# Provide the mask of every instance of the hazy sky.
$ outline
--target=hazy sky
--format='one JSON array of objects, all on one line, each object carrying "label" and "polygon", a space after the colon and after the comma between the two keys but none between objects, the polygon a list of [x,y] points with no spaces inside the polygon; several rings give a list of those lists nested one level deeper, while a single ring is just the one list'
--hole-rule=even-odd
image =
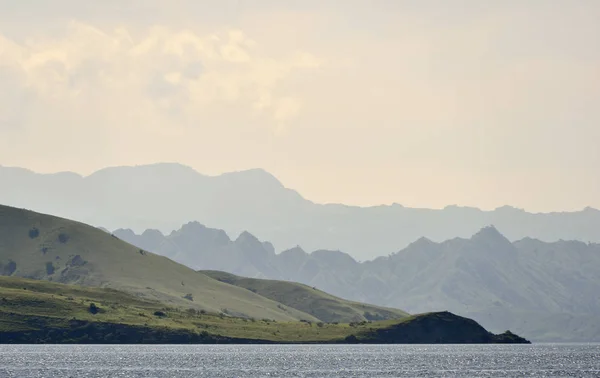
[{"label": "hazy sky", "polygon": [[534,211],[569,210],[600,204],[600,0],[438,0],[254,1],[146,0],[0,0],[0,164],[48,172],[70,170],[85,174],[106,166],[143,164],[164,161],[184,163],[207,175],[262,166],[310,200],[365,205],[397,202],[407,206],[438,207],[454,204],[491,208],[508,204]]}]

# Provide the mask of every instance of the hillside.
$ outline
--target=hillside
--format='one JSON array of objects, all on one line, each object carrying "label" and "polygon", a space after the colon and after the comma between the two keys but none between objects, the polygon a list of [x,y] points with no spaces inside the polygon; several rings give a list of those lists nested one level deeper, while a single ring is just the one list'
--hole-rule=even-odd
[{"label": "hillside", "polygon": [[305,322],[279,322],[272,320],[243,319],[185,309],[166,307],[162,303],[140,299],[132,295],[110,289],[90,288],[15,277],[0,277],[0,343],[162,343],[398,343],[498,343],[502,342],[523,343],[527,341],[509,333],[493,335],[471,320],[448,313],[424,314],[393,321],[330,324]]},{"label": "hillside", "polygon": [[302,319],[318,321],[312,316],[284,306],[247,290],[222,283],[166,258],[143,250],[128,244],[111,235],[96,228],[68,220],[0,205],[0,274],[94,287],[102,287],[122,290],[144,299],[157,300],[170,306],[189,307],[216,313],[225,312],[237,316],[283,320],[297,320]]},{"label": "hillside", "polygon": [[511,329],[537,341],[600,341],[600,245],[573,241],[544,242],[529,238],[512,243],[494,227],[485,227],[469,238],[454,238],[439,244],[423,237],[402,250],[391,255],[360,263],[347,254],[339,251],[320,250],[309,253],[298,247],[276,254],[271,244],[244,233],[237,240],[230,240],[224,231],[205,227],[197,223],[190,223],[170,235],[163,235],[155,231],[152,238],[121,230],[116,233],[132,243],[140,243],[151,250],[167,255],[196,269],[217,269],[241,276],[298,282],[349,300],[405,309],[411,313],[448,310],[471,317],[494,331]]},{"label": "hillside", "polygon": [[300,245],[310,251],[318,249],[343,250],[357,259],[365,260],[395,252],[421,237],[439,242],[456,237],[469,237],[483,227],[494,224],[512,241],[530,237],[550,242],[561,239],[600,242],[600,211],[590,208],[572,212],[550,213],[531,213],[507,206],[490,211],[467,207],[449,206],[443,209],[424,209],[410,208],[397,204],[364,208],[339,204],[319,205],[305,199],[295,191],[287,188],[269,173],[259,169],[208,177],[180,164],[156,164],[143,166],[106,168],[85,177],[73,173],[39,174],[20,168],[0,167],[0,197],[4,204],[31,209],[111,229],[130,228],[138,232],[148,229],[156,229],[168,233],[193,220],[224,230],[230,235],[237,235],[246,230],[262,240],[270,240],[278,251]]},{"label": "hillside", "polygon": [[[348,325],[336,327],[329,325],[318,326],[309,322],[279,322],[272,320],[237,318],[215,313],[168,306],[158,301],[142,299],[134,295],[111,289],[86,287],[13,277],[0,277],[0,342],[100,342],[104,343],[135,342],[176,342],[244,342],[243,339],[280,341],[291,340],[298,342],[341,339],[348,334]],[[68,334],[62,339],[64,330]],[[93,303],[95,310],[91,311]]]},{"label": "hillside", "polygon": [[398,321],[389,322],[381,322],[380,327],[362,335],[361,341],[380,344],[395,343],[411,343],[428,344],[445,343],[454,344],[511,343],[525,344],[530,342],[509,331],[497,335],[489,332],[473,320],[456,315],[444,310],[443,312],[429,313],[414,315]]},{"label": "hillside", "polygon": [[398,310],[349,301],[333,296],[315,288],[294,282],[246,278],[219,271],[201,271],[201,273],[220,281],[244,288],[265,297],[305,313],[310,314],[324,322],[349,322],[371,321],[402,318],[409,315],[405,312]]}]

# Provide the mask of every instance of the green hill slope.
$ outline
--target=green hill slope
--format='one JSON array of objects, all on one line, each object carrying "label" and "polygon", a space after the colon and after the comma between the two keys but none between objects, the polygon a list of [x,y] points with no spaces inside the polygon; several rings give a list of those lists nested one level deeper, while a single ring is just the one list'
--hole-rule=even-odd
[{"label": "green hill slope", "polygon": [[219,271],[199,271],[203,274],[225,283],[241,287],[277,302],[311,315],[325,322],[351,322],[370,321],[405,318],[408,314],[400,310],[375,306],[344,300],[303,284],[285,281],[270,280],[246,278]]},{"label": "green hill slope", "polygon": [[349,332],[350,327],[346,325],[333,326],[323,324],[320,328],[317,323],[292,321],[292,322],[230,317],[188,308],[168,307],[157,301],[143,299],[131,294],[112,289],[84,287],[16,277],[0,277],[0,343],[17,342],[151,342],[177,343],[182,342],[246,342],[263,340],[275,342],[291,341],[297,342],[342,340]]},{"label": "green hill slope", "polygon": [[317,321],[315,317],[292,308],[288,308],[276,302],[244,289],[220,282],[163,257],[136,248],[99,229],[77,222],[0,205],[0,275],[23,277],[93,287],[113,288],[127,292],[143,299],[160,301],[168,306],[196,308],[216,313],[223,312],[233,316],[274,319],[282,321],[303,319]]},{"label": "green hill slope", "polygon": [[304,322],[281,322],[235,318],[200,312],[190,309],[166,308],[160,302],[144,300],[129,294],[110,289],[93,288],[12,277],[0,277],[0,343],[268,343],[522,343],[527,341],[509,333],[494,335],[488,332],[475,322],[446,312],[417,315],[395,320],[346,324],[331,324]]}]

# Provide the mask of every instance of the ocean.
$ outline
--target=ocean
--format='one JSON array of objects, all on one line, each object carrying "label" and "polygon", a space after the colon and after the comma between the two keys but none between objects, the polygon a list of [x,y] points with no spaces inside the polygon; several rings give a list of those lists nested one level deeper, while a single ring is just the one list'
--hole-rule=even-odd
[{"label": "ocean", "polygon": [[379,377],[600,377],[600,344],[534,344],[530,345],[0,345],[0,377],[38,378],[99,377],[147,378],[152,377],[364,377],[372,378]]}]

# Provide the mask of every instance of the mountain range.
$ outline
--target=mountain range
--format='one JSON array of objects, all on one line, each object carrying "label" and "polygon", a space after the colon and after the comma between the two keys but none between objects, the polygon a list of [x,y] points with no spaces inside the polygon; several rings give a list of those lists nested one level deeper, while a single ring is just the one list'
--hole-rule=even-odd
[{"label": "mountain range", "polygon": [[530,343],[509,331],[499,334],[493,334],[474,321],[445,311],[420,314],[409,316],[405,311],[343,300],[312,287],[296,283],[245,278],[218,271],[196,271],[164,257],[133,246],[95,227],[57,217],[0,205],[0,343],[100,343],[104,344],[177,343],[428,343]]},{"label": "mountain range", "polygon": [[561,240],[577,240],[585,242],[600,242],[600,211],[590,208],[572,212],[550,213],[533,213],[507,206],[489,212],[469,207],[449,206],[441,210],[410,208],[397,204],[368,207],[347,206],[340,204],[316,204],[304,198],[294,190],[286,188],[272,175],[261,169],[207,176],[180,164],[163,163],[152,165],[106,168],[84,177],[74,173],[39,174],[22,168],[0,167],[0,199],[3,204],[47,213],[111,229],[130,228],[137,232],[154,229],[167,233],[190,221],[197,221],[223,230],[232,236],[248,231],[262,240],[269,240],[279,251],[300,245],[309,250],[325,249],[345,251],[358,260],[366,260],[395,252],[421,237],[439,242],[456,237],[468,237],[487,225],[494,224],[512,241],[529,237],[549,242]]},{"label": "mountain range", "polygon": [[[157,301],[166,306],[182,307],[213,313],[224,313],[238,317],[292,321],[296,320],[325,321],[314,314],[318,313],[330,322],[367,321],[369,316],[384,319],[402,318],[409,315],[403,311],[347,301],[296,283],[287,283],[302,299],[290,294],[287,299],[290,306],[273,299],[273,289],[263,295],[253,290],[216,279],[164,257],[127,243],[94,227],[65,219],[0,205],[0,276],[18,277],[91,287],[111,288],[129,293],[140,299]],[[261,283],[267,285],[277,287],[276,283]],[[299,302],[304,310],[296,308]],[[289,294],[293,290],[285,289]]]},{"label": "mountain range", "polygon": [[412,313],[444,309],[469,316],[494,331],[510,329],[538,341],[600,341],[600,245],[575,241],[560,241],[549,243],[527,237],[513,243],[492,226],[485,227],[469,238],[455,238],[439,243],[421,237],[397,253],[358,263],[351,255],[335,250],[317,250],[309,254],[298,246],[277,254],[270,243],[262,241],[245,231],[232,241],[223,230],[208,228],[197,222],[190,222],[167,236],[156,230],[148,230],[141,234],[125,229],[113,231],[115,236],[137,246],[163,255],[197,270],[220,270],[242,276],[300,282],[346,299],[391,307],[403,308]]}]

